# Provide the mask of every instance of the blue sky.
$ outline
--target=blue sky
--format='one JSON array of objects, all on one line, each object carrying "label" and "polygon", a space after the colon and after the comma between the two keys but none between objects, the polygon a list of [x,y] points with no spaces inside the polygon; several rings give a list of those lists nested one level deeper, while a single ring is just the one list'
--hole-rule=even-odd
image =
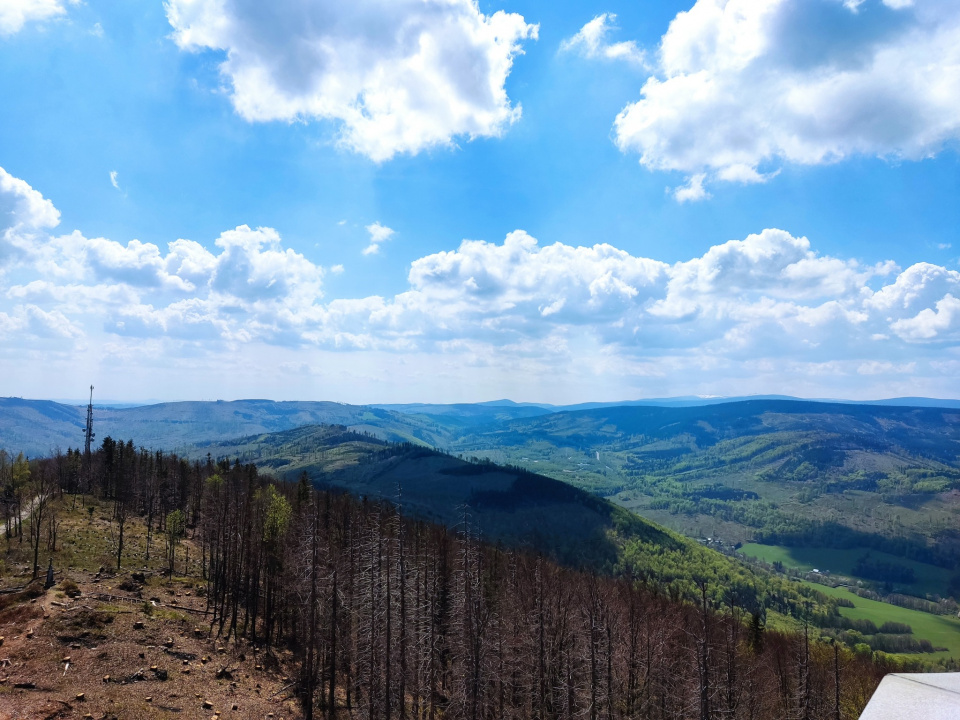
[{"label": "blue sky", "polygon": [[960,11],[948,0],[700,0],[695,3],[576,3],[365,0],[348,5],[301,0],[172,0],[164,2],[0,0],[0,332],[0,395],[77,398],[91,381],[113,400],[264,397],[355,402],[514,400],[565,402],[695,394],[787,393],[812,397],[960,396],[960,237],[960,165]]}]

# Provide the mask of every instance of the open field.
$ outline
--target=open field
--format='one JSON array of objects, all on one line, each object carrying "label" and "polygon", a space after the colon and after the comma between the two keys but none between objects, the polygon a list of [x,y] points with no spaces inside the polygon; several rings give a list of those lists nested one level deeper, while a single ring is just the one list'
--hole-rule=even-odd
[{"label": "open field", "polygon": [[739,551],[750,557],[754,557],[769,563],[781,562],[785,569],[795,568],[804,571],[817,570],[835,575],[842,575],[871,582],[868,578],[859,578],[853,574],[852,569],[859,558],[869,553],[871,559],[906,567],[914,571],[915,582],[898,584],[910,593],[920,596],[941,594],[950,581],[951,571],[946,569],[866,548],[835,549],[831,548],[793,547],[750,543],[743,546]]},{"label": "open field", "polygon": [[916,655],[905,655],[904,657],[927,659],[945,658],[949,657],[960,658],[960,621],[957,617],[945,615],[936,615],[897,606],[860,597],[846,589],[841,587],[833,588],[813,583],[807,583],[829,596],[848,600],[854,603],[854,608],[840,607],[840,614],[853,620],[862,619],[872,620],[878,627],[885,622],[905,623],[911,626],[914,638],[930,640],[936,647],[946,647],[946,651]]}]

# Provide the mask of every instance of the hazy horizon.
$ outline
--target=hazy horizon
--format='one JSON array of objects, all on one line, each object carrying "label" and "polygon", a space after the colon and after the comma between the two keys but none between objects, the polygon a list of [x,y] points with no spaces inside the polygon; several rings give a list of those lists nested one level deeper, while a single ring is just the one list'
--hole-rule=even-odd
[{"label": "hazy horizon", "polygon": [[[556,408],[561,408],[579,405],[602,404],[606,405],[631,404],[648,402],[707,401],[737,401],[775,397],[798,401],[852,404],[862,403],[869,404],[912,399],[931,402],[960,403],[960,398],[912,396],[856,398],[844,397],[803,397],[784,394],[766,394],[735,396],[705,395],[686,395],[663,397],[592,399],[560,404],[533,400],[518,400],[511,398],[494,398],[457,402],[427,402],[416,399],[390,403],[380,402],[362,403],[318,397],[284,399],[254,396],[218,398],[196,397],[132,399],[98,398],[94,392],[93,407],[136,407],[183,402],[231,402],[254,401],[281,402],[333,402],[346,405],[394,406],[415,405],[458,405],[506,403]],[[74,398],[6,396],[24,400],[48,401],[71,406],[87,406],[89,399]]]}]

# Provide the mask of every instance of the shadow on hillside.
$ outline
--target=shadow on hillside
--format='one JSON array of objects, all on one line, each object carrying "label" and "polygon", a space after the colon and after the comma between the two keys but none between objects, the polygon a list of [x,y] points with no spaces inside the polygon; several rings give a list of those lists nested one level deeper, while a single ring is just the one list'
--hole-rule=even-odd
[{"label": "shadow on hillside", "polygon": [[340,488],[357,495],[376,498],[395,503],[401,498],[404,514],[473,533],[487,540],[542,553],[568,566],[611,571],[618,561],[621,541],[637,537],[645,542],[676,549],[682,545],[672,535],[604,500],[565,483],[520,469],[468,462],[427,449],[407,449],[402,452],[332,473],[307,472],[318,485]]}]

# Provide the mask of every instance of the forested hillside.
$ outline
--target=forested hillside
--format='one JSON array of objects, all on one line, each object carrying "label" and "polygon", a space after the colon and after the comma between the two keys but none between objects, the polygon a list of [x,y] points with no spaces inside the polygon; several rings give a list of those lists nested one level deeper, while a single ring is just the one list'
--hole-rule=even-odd
[{"label": "forested hillside", "polygon": [[[239,650],[255,647],[267,657],[291,652],[296,669],[290,684],[305,718],[605,718],[837,718],[856,718],[884,671],[909,667],[860,645],[826,644],[809,624],[790,634],[764,628],[763,617],[737,587],[725,587],[715,601],[710,577],[695,578],[695,595],[688,600],[662,592],[652,578],[614,577],[559,566],[542,554],[484,543],[470,522],[456,530],[408,517],[404,506],[357,499],[347,493],[314,489],[308,481],[280,482],[261,474],[253,464],[188,460],[108,440],[89,459],[74,453],[26,464],[20,459],[4,483],[24,483],[19,496],[35,498],[29,505],[20,503],[10,540],[23,532],[38,546],[48,544],[47,524],[60,508],[91,497],[107,501],[112,510],[117,568],[140,566],[145,543],[124,546],[122,528],[136,516],[157,532],[155,550],[165,548],[170,575],[183,571],[185,543],[202,579],[207,615],[195,631]],[[76,539],[60,536],[60,545],[72,545]]]},{"label": "forested hillside", "polygon": [[643,579],[674,597],[695,598],[697,579],[707,579],[711,598],[720,602],[724,588],[738,587],[741,597],[759,611],[785,614],[798,619],[806,614],[820,624],[829,625],[836,614],[835,602],[811,588],[745,565],[646,520],[610,502],[565,483],[515,467],[505,467],[486,462],[472,462],[418,446],[392,444],[336,426],[319,426],[251,437],[206,448],[215,456],[256,463],[261,469],[293,482],[305,477],[315,485],[346,490],[356,496],[382,499],[402,505],[408,515],[454,528],[470,527],[482,538],[544,553],[566,566],[610,574],[626,574]]},{"label": "forested hillside", "polygon": [[[94,407],[94,423],[99,437],[136,437],[141,445],[155,449],[181,449],[256,433],[272,432],[319,423],[337,423],[375,432],[384,439],[434,444],[439,442],[436,423],[413,416],[365,406],[355,406],[332,402],[279,402],[267,400],[241,400],[232,402],[202,401],[163,403],[138,407]],[[61,451],[81,444],[85,418],[85,408],[46,401],[0,398],[0,447],[15,448],[31,457],[52,455],[58,447]]]},{"label": "forested hillside", "polygon": [[[769,557],[764,569],[734,561],[732,547],[721,554],[717,542],[704,547],[565,484],[518,468],[464,460],[418,447],[389,445],[369,436],[330,426],[308,427],[209,446],[215,457],[238,457],[294,481],[305,471],[314,483],[343,488],[355,494],[397,501],[400,490],[407,513],[455,527],[462,526],[466,516],[484,537],[545,552],[569,566],[637,576],[675,597],[695,598],[697,579],[708,578],[714,601],[722,602],[722,588],[737,588],[744,600],[766,610],[774,623],[795,623],[807,618],[830,632],[837,631],[853,645],[861,642],[876,649],[919,652],[929,659],[960,655],[960,627],[954,602],[890,596],[904,607],[892,607],[869,599],[878,597],[869,584],[855,589],[868,597],[827,585],[844,585],[839,576],[810,575],[818,584],[804,583],[776,557]],[[912,562],[918,584],[944,584],[943,569]],[[889,556],[874,550],[864,561],[871,570],[888,570]],[[880,632],[888,619],[916,629],[916,635]],[[860,610],[865,606],[871,609],[866,616]]]},{"label": "forested hillside", "polygon": [[[608,509],[587,510],[597,498],[579,494],[576,503],[556,501],[567,492],[517,472],[521,470],[563,481],[729,554],[740,550],[769,570],[803,578],[905,607],[941,615],[956,614],[955,599],[960,592],[960,531],[960,434],[957,410],[947,407],[886,406],[762,399],[741,402],[670,406],[622,406],[555,412],[555,408],[499,403],[469,405],[405,405],[388,409],[324,403],[279,403],[268,401],[173,403],[140,408],[94,409],[94,425],[101,437],[134,434],[149,448],[171,447],[192,458],[241,457],[283,477],[306,471],[315,481],[393,500],[403,487],[407,507],[421,517],[454,526],[467,506],[485,536],[515,542],[515,528],[538,528],[523,540],[569,563],[611,568],[633,556],[634,571],[689,584],[690,551],[676,555],[644,545],[632,553],[622,527],[629,524],[636,539],[647,533],[635,517]],[[0,441],[17,450],[71,446],[79,443],[80,409],[56,404],[10,399],[0,402]],[[335,442],[303,424],[336,421],[358,436]],[[474,464],[459,468],[458,454],[516,468],[509,472]],[[402,452],[382,449],[384,439],[407,443]],[[432,446],[449,454],[426,452]]]},{"label": "forested hillside", "polygon": [[827,567],[851,575],[856,561],[870,550],[924,565],[919,574],[941,578],[935,583],[914,583],[902,569],[860,578],[885,584],[886,592],[942,595],[957,594],[960,584],[947,572],[957,567],[960,549],[956,518],[960,508],[960,414],[948,408],[884,407],[788,401],[753,401],[692,408],[621,407],[553,414],[490,427],[463,437],[454,447],[460,451],[530,468],[614,499],[618,503],[688,535],[718,539],[728,546],[755,541],[797,548],[860,549],[860,554],[840,567],[829,553],[809,567]]}]

